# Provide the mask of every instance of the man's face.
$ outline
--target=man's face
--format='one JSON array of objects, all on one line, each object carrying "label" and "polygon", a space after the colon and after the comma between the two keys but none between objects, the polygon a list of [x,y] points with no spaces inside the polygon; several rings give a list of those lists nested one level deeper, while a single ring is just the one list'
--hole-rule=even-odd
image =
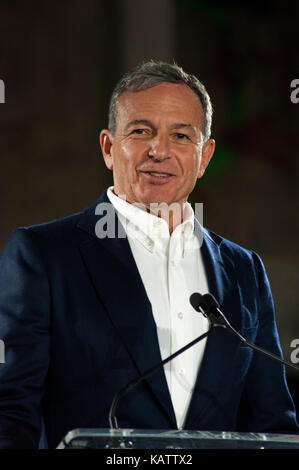
[{"label": "man's face", "polygon": [[190,88],[182,84],[162,83],[151,88],[137,92],[125,91],[120,97],[117,108],[116,134],[112,135],[107,129],[101,132],[100,141],[106,166],[113,171],[114,185],[114,191],[118,196],[125,195],[128,203],[141,203],[149,207],[149,203],[184,203],[195,186],[196,180],[202,176],[214,151],[214,141],[210,139],[203,145],[202,127],[203,113],[199,97]]}]

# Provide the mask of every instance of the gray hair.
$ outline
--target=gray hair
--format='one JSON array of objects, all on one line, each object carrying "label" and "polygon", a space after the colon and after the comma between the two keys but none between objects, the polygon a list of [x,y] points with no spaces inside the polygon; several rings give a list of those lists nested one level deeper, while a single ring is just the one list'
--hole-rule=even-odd
[{"label": "gray hair", "polygon": [[111,96],[109,110],[109,117],[108,128],[113,135],[116,129],[117,109],[117,105],[121,94],[125,91],[130,91],[135,92],[147,89],[164,82],[170,83],[183,84],[187,85],[199,97],[203,110],[203,133],[204,141],[208,140],[211,134],[212,115],[213,111],[210,98],[203,84],[193,75],[187,74],[179,65],[158,61],[151,60],[137,65],[134,69],[126,73],[117,84]]}]

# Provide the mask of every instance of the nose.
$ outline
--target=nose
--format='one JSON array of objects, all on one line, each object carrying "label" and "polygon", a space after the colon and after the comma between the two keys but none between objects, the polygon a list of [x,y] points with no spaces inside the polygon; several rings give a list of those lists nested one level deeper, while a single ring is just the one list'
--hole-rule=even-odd
[{"label": "nose", "polygon": [[160,135],[158,134],[151,140],[150,147],[148,154],[151,158],[157,161],[162,161],[171,157],[170,153],[170,149],[168,137],[167,135]]}]

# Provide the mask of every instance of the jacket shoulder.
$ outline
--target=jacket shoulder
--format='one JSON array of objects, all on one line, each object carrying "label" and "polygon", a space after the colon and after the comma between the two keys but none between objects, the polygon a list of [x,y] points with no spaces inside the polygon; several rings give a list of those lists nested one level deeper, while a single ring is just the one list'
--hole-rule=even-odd
[{"label": "jacket shoulder", "polygon": [[220,250],[228,254],[244,256],[249,256],[251,257],[254,252],[250,249],[244,247],[208,229],[204,229],[204,230],[206,234],[215,244],[219,246]]},{"label": "jacket shoulder", "polygon": [[[31,232],[44,238],[61,240],[67,238],[81,238],[84,232],[86,237],[86,231],[94,235],[94,226],[97,219],[96,212],[96,208],[99,202],[104,202],[107,200],[105,191],[97,201],[96,201],[89,207],[79,212],[69,215],[68,216],[43,223],[20,228],[19,230]],[[84,231],[79,229],[84,227]]]},{"label": "jacket shoulder", "polygon": [[265,269],[263,263],[259,255],[253,250],[244,247],[208,229],[204,229],[204,231],[208,240],[213,243],[217,246],[224,262],[232,263],[237,268],[242,266],[249,268],[253,268],[258,271],[261,269],[263,272]]},{"label": "jacket shoulder", "polygon": [[19,229],[21,230],[30,231],[47,238],[50,238],[54,236],[59,236],[74,230],[78,223],[84,212],[75,213],[62,218],[56,219],[46,222],[34,225],[21,227]]}]

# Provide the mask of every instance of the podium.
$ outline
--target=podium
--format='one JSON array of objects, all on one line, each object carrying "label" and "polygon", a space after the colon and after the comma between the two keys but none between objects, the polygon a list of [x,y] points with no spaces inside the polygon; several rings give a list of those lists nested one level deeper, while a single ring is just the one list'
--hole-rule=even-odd
[{"label": "podium", "polygon": [[171,430],[105,429],[82,429],[78,428],[68,432],[56,449],[104,449],[108,450],[119,449],[163,449],[167,450],[176,449],[299,449],[299,435],[293,434],[274,434],[227,432],[222,432]]}]

